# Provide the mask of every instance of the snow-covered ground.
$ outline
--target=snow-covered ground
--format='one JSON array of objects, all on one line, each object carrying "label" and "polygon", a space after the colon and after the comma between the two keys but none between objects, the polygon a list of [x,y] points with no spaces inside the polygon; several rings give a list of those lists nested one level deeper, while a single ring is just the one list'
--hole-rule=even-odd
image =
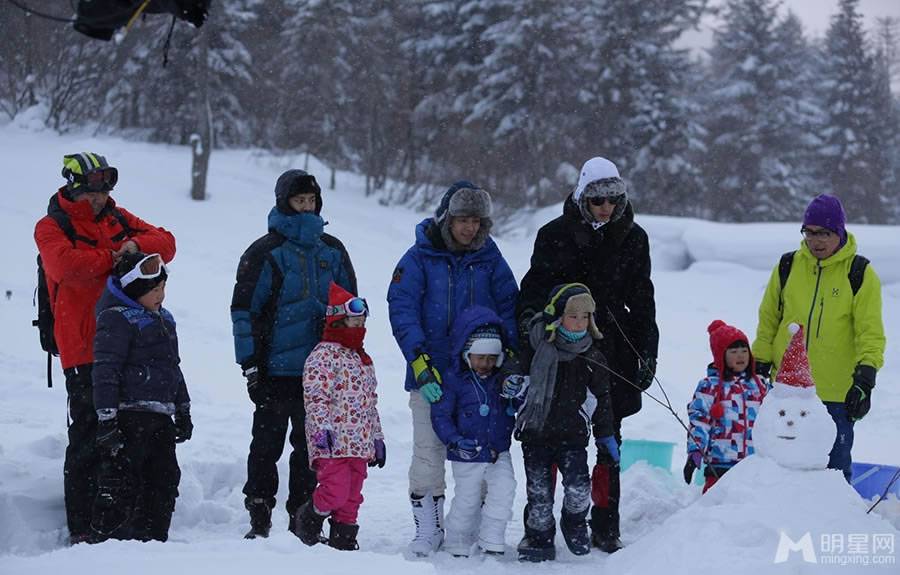
[{"label": "snow-covered ground", "polygon": [[[626,420],[624,436],[677,443],[671,474],[639,463],[623,476],[623,539],[629,547],[610,558],[601,553],[575,558],[557,541],[560,557],[555,565],[521,566],[511,558],[455,560],[443,553],[427,561],[408,561],[401,555],[413,530],[406,493],[406,477],[411,445],[407,396],[402,387],[404,363],[390,334],[385,297],[393,266],[414,239],[413,227],[424,215],[364,197],[361,177],[339,172],[336,190],[325,190],[323,216],[331,222],[326,229],[346,243],[356,268],[361,292],[373,308],[367,343],[379,376],[380,409],[388,446],[388,466],[372,470],[364,488],[359,554],[343,554],[324,547],[307,548],[287,532],[282,493],[269,540],[243,541],[247,520],[242,494],[252,411],[238,367],[234,364],[229,307],[237,260],[248,244],[263,234],[277,176],[288,167],[302,166],[302,158],[278,158],[256,151],[216,151],[212,157],[208,202],[189,200],[189,149],[55,133],[9,125],[0,127],[0,171],[8,180],[0,209],[0,418],[0,573],[87,573],[127,564],[129,573],[212,572],[223,575],[294,569],[318,573],[520,572],[593,573],[606,569],[624,573],[690,573],[723,566],[741,572],[813,568],[794,553],[787,564],[774,565],[779,525],[816,532],[825,520],[836,534],[867,527],[863,502],[849,503],[850,491],[831,512],[832,500],[846,485],[810,480],[806,506],[738,504],[753,489],[737,485],[738,474],[724,478],[722,496],[699,498],[698,487],[686,487],[681,479],[685,431],[669,413],[649,400],[639,414]],[[66,440],[66,405],[62,373],[56,363],[53,389],[46,389],[45,360],[32,324],[36,250],[32,237],[34,222],[45,213],[47,198],[60,186],[61,155],[82,150],[100,151],[120,170],[120,181],[112,196],[139,216],[173,231],[179,244],[164,303],[178,321],[184,370],[193,399],[195,437],[177,450],[183,473],[169,544],[111,542],[97,546],[65,547],[62,469]],[[757,304],[778,255],[799,245],[798,224],[725,224],[638,215],[651,237],[661,341],[658,376],[680,416],[709,359],[706,325],[717,317],[754,334]],[[900,466],[898,410],[900,406],[900,249],[900,228],[850,226],[882,278],[888,343],[887,364],[879,374],[871,413],[856,429],[855,459]],[[514,219],[498,242],[519,280],[526,271],[536,229],[561,211],[559,205]],[[519,446],[513,446],[520,489],[506,541],[513,547],[521,536],[524,476]],[[900,503],[893,499],[876,508],[891,524],[881,520],[877,531],[900,535]],[[702,541],[693,560],[670,541],[676,533]],[[777,468],[758,466],[759,476],[778,485]],[[724,528],[745,530],[752,543],[740,537],[717,537]],[[313,161],[309,170],[327,182],[325,169]],[[785,474],[783,481],[805,481]]]}]

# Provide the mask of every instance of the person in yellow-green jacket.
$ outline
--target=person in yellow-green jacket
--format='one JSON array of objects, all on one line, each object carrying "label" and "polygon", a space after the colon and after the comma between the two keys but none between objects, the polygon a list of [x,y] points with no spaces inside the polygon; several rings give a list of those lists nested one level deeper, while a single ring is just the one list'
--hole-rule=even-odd
[{"label": "person in yellow-green jacket", "polygon": [[809,360],[817,391],[836,424],[836,439],[829,458],[828,468],[841,470],[849,482],[851,475],[851,456],[854,423],[865,416],[869,410],[877,372],[883,365],[886,340],[883,328],[881,282],[872,265],[857,253],[856,239],[845,230],[845,212],[838,198],[823,193],[813,199],[806,210],[801,231],[804,238],[799,250],[785,254],[773,271],[759,309],[759,322],[752,352],[757,361],[757,373],[767,376],[770,368],[777,369],[791,338],[788,326],[794,322],[804,326]]}]

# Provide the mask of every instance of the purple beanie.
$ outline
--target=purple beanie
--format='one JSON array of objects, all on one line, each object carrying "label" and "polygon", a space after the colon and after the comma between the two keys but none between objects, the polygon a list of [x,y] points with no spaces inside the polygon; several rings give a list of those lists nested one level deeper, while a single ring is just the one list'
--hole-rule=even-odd
[{"label": "purple beanie", "polygon": [[807,207],[804,216],[803,225],[813,225],[822,227],[840,235],[840,246],[843,246],[847,240],[847,236],[845,228],[846,216],[840,200],[836,197],[828,194],[821,194],[814,198]]}]

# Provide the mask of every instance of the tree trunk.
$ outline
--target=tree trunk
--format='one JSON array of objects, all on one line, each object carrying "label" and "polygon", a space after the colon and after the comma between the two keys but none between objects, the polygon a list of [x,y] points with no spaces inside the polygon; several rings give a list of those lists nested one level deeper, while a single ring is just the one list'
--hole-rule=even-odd
[{"label": "tree trunk", "polygon": [[192,177],[191,198],[195,200],[205,200],[208,169],[210,156],[213,143],[212,138],[212,117],[209,99],[208,50],[208,27],[199,32],[199,53],[196,65],[198,86],[195,113],[196,131],[189,137],[192,148]]}]

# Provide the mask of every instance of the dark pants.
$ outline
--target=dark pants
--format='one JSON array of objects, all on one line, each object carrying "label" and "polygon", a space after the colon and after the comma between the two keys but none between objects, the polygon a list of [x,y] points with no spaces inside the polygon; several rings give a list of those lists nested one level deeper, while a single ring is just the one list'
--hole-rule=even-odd
[{"label": "dark pants", "polygon": [[[591,511],[591,529],[597,537],[604,540],[620,538],[620,517],[619,513],[620,491],[620,468],[619,463],[600,457],[599,452],[597,461],[593,469],[591,479],[591,496],[593,504]],[[621,430],[621,420],[614,419],[614,435],[620,450],[622,445]]]},{"label": "dark pants", "polygon": [[823,402],[836,425],[836,437],[829,457],[828,468],[842,471],[846,480],[850,483],[852,476],[852,460],[851,453],[854,437],[854,422],[849,419],[845,404],[841,402]]},{"label": "dark pants", "polygon": [[124,437],[124,447],[114,456],[102,456],[98,477],[97,497],[94,505],[92,527],[99,538],[133,539],[166,541],[177,496],[181,473],[177,462],[175,443],[175,428],[171,417],[163,414],[144,412],[120,411],[117,417],[118,426]]},{"label": "dark pants", "polygon": [[551,446],[528,443],[522,444],[525,465],[527,501],[525,522],[526,530],[545,532],[554,528],[553,508],[555,486],[553,469],[555,465],[561,474],[564,490],[563,513],[574,519],[585,518],[589,509],[591,484],[588,468],[586,447]]},{"label": "dark pants", "polygon": [[[292,378],[295,390],[281,393],[282,397],[257,406],[253,416],[252,439],[247,465],[248,477],[243,490],[248,502],[253,499],[265,499],[270,509],[275,507],[279,480],[277,463],[283,452],[289,423],[291,427],[289,440],[293,450],[290,456],[289,490],[286,508],[290,516],[310,498],[317,484],[316,473],[309,468],[308,453],[305,432],[305,412],[299,378]],[[266,381],[267,385],[274,382]]]},{"label": "dark pants", "polygon": [[78,539],[90,536],[91,516],[96,489],[96,470],[99,463],[99,456],[95,446],[97,419],[92,396],[91,364],[85,364],[64,370],[68,400],[68,412],[69,416],[68,437],[64,467],[64,488],[67,522],[71,539]]}]

